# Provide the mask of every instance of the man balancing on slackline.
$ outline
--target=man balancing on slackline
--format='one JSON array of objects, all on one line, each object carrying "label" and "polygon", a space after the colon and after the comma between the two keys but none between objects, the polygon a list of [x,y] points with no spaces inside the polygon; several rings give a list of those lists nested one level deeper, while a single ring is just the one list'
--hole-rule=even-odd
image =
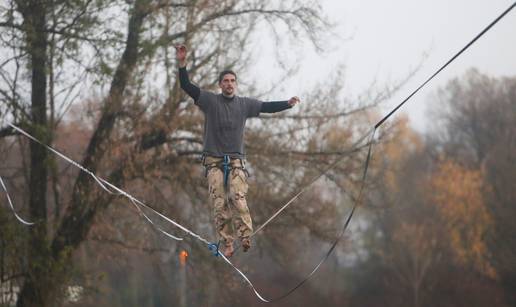
[{"label": "man balancing on slackline", "polygon": [[234,237],[232,226],[241,242],[244,253],[251,247],[250,236],[252,232],[252,222],[246,199],[248,189],[247,174],[244,168],[245,153],[243,140],[245,123],[247,118],[258,117],[260,113],[274,113],[289,109],[301,101],[295,96],[285,101],[262,102],[256,99],[237,96],[237,77],[234,71],[228,70],[223,71],[219,74],[218,83],[221,90],[221,94],[205,91],[190,82],[186,68],[187,50],[184,45],[175,46],[179,69],[179,78],[181,87],[194,101],[204,114],[203,157],[203,164],[206,170],[210,197],[214,212],[214,218],[216,229],[223,243],[225,257],[231,257],[234,251],[233,246]]}]

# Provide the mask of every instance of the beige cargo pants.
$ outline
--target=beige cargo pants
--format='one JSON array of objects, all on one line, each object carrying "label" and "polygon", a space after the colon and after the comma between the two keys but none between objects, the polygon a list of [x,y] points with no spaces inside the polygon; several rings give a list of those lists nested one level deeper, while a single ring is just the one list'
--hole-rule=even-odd
[{"label": "beige cargo pants", "polygon": [[209,188],[210,201],[214,212],[214,220],[217,232],[224,242],[224,244],[230,244],[233,242],[235,233],[240,239],[251,236],[252,231],[252,222],[246,199],[248,188],[246,172],[242,168],[242,163],[240,159],[230,159],[231,169],[229,175],[226,192],[224,185],[224,173],[221,167],[223,158],[206,156],[204,162],[205,167],[207,167],[207,177]]}]

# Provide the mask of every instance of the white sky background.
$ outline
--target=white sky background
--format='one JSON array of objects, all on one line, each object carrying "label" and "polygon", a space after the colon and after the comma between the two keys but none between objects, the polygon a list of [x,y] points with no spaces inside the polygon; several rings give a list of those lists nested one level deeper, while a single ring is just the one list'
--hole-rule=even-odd
[{"label": "white sky background", "polygon": [[[300,71],[293,79],[286,82],[266,99],[286,99],[294,95],[300,95],[315,82],[325,81],[340,63],[345,65],[346,97],[355,97],[366,90],[373,80],[377,80],[380,85],[402,79],[423,60],[421,69],[380,111],[382,115],[386,114],[463,47],[485,27],[512,4],[514,0],[434,0],[430,1],[414,0],[322,0],[322,4],[326,15],[337,25],[335,31],[341,38],[332,37],[325,46],[325,54],[317,54],[307,41],[291,46],[300,56],[299,60],[290,64],[299,65]],[[432,101],[438,88],[443,86],[451,79],[462,75],[470,68],[474,67],[491,76],[516,76],[516,7],[467,51],[410,100],[400,111],[408,113],[413,127],[422,132],[429,123],[429,117],[425,114],[425,109]],[[282,75],[273,62],[275,43],[266,44],[267,38],[265,35],[258,45],[257,51],[258,63],[248,72],[258,85],[263,82],[264,88],[271,85],[271,79]]]}]

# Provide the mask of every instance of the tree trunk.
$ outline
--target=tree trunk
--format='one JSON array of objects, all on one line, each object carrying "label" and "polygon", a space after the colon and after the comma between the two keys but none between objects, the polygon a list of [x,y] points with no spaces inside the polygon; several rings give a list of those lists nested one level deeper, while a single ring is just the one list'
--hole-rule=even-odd
[{"label": "tree trunk", "polygon": [[[38,259],[29,258],[29,265],[35,273],[30,275],[25,282],[19,296],[17,306],[36,306],[40,307],[55,306],[57,302],[64,295],[58,291],[66,285],[67,273],[70,269],[72,253],[86,238],[98,209],[105,208],[110,202],[113,196],[104,194],[99,196],[94,193],[95,183],[88,174],[81,172],[77,177],[72,194],[72,199],[49,249],[46,238],[46,232],[38,237],[34,237],[33,246],[42,246],[39,250],[34,249],[33,254],[38,253]],[[121,58],[111,84],[109,94],[105,100],[102,115],[88,146],[84,160],[82,164],[94,173],[109,147],[109,137],[120,111],[123,100],[123,93],[126,87],[138,60],[138,50],[143,21],[147,13],[148,0],[137,0],[131,12],[125,50]],[[40,155],[38,160],[33,160],[32,173],[39,174],[40,181],[31,180],[31,191],[46,192],[46,164]],[[45,102],[46,80],[46,75],[38,76],[38,81],[43,80],[43,93],[41,93],[41,84],[33,81],[33,99],[41,99]],[[26,6],[36,14],[43,14],[42,24],[38,24],[37,29],[45,29],[44,9],[35,5]],[[34,71],[45,74],[45,58],[44,53],[38,53],[42,58],[42,63],[34,61]],[[110,179],[116,184],[122,181],[121,171],[115,173]],[[46,194],[35,194],[40,198],[34,198],[34,203],[45,204]],[[35,151],[46,156],[46,150],[40,146],[34,145]],[[35,229],[45,229],[46,220],[42,220]],[[45,115],[46,104],[36,110]],[[37,62],[43,66],[36,66]],[[44,45],[46,49],[46,36]],[[46,209],[38,212],[46,212]]]},{"label": "tree trunk", "polygon": [[[17,306],[46,306],[40,303],[46,300],[45,297],[48,293],[45,288],[45,283],[40,281],[46,278],[49,258],[47,234],[47,205],[46,201],[47,183],[47,158],[48,154],[45,148],[34,142],[30,142],[30,170],[29,185],[30,189],[29,202],[29,207],[31,219],[36,224],[29,228],[28,268],[26,277]],[[47,80],[46,67],[47,36],[44,30],[46,23],[46,7],[41,1],[18,1],[18,8],[23,16],[27,50],[30,59],[31,71],[31,116],[29,126],[31,133],[45,142],[48,138],[47,132],[46,97]]]}]

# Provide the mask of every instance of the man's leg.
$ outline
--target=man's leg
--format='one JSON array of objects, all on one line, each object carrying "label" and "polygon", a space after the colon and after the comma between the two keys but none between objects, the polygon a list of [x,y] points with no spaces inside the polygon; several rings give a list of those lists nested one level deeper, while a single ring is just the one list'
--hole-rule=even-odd
[{"label": "man's leg", "polygon": [[248,190],[247,177],[244,171],[240,168],[233,168],[231,172],[230,185],[230,201],[232,205],[234,227],[236,232],[242,243],[243,250],[246,251],[250,248],[250,242],[249,237],[252,233],[252,221],[246,199],[247,192]]},{"label": "man's leg", "polygon": [[233,253],[233,241],[234,239],[232,235],[231,222],[232,215],[229,206],[226,201],[226,197],[224,189],[223,173],[218,167],[211,167],[207,174],[210,198],[214,212],[214,220],[217,232],[222,240],[225,247],[224,254],[227,257],[231,257]]}]

